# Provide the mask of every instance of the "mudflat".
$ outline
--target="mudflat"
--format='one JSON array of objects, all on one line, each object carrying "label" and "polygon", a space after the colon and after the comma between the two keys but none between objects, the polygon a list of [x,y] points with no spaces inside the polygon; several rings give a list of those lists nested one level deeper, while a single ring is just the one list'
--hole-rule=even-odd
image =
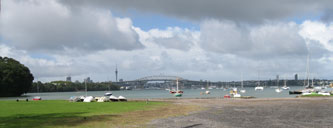
[{"label": "mudflat", "polygon": [[333,127],[333,98],[322,98],[279,98],[257,99],[184,99],[172,100],[175,104],[184,105],[194,105],[202,108],[198,110],[183,116],[171,117],[154,120],[148,124],[149,127],[176,128],[252,128],[323,128]]}]

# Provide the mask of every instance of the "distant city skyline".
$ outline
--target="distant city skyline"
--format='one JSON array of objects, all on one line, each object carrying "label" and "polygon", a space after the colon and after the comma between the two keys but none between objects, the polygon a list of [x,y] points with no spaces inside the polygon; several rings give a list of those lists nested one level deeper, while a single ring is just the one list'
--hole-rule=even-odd
[{"label": "distant city skyline", "polygon": [[134,80],[142,77],[162,74],[177,76],[193,80],[226,81],[239,81],[243,73],[243,80],[257,80],[260,73],[260,79],[275,79],[278,74],[281,80],[285,77],[289,79],[295,79],[297,74],[297,79],[306,79],[307,61],[307,56],[310,56],[309,67],[310,77],[326,79],[333,79],[333,16],[333,1],[289,1],[259,0],[247,1],[211,0],[207,1],[189,0],[175,1],[177,0],[159,1],[143,0],[139,1],[117,0],[31,0],[27,1],[15,0],[1,0],[0,31],[0,56],[12,57],[27,66],[38,80],[45,82],[63,80],[70,74],[71,81],[77,80],[81,81],[89,77],[96,82],[126,80]]}]

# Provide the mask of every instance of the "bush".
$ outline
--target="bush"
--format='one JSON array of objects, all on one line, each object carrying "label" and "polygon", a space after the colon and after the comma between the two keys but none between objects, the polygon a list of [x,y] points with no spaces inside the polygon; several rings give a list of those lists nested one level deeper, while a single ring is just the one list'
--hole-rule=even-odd
[{"label": "bush", "polygon": [[29,92],[27,91],[31,88],[34,77],[33,76],[30,72],[30,70],[19,62],[11,58],[3,57],[0,56],[0,97],[20,96],[24,93]]}]

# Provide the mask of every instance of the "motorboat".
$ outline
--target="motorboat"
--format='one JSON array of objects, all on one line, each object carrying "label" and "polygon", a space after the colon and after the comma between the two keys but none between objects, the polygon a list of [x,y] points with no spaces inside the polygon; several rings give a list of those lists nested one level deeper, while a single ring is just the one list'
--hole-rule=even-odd
[{"label": "motorboat", "polygon": [[107,92],[103,95],[106,96],[111,96],[112,94],[112,92]]},{"label": "motorboat", "polygon": [[240,91],[241,93],[245,93],[247,91],[245,89],[241,89]]},{"label": "motorboat", "polygon": [[258,90],[263,91],[264,89],[264,87],[262,86],[259,86],[255,87],[255,90]]},{"label": "motorboat", "polygon": [[109,97],[110,101],[115,102],[119,101],[118,97],[117,97],[113,95],[112,95]]},{"label": "motorboat", "polygon": [[43,99],[39,96],[35,96],[32,100],[41,100]]},{"label": "motorboat", "polygon": [[127,99],[125,97],[121,96],[119,96],[118,99],[120,101],[127,101]]},{"label": "motorboat", "polygon": [[284,90],[289,90],[290,88],[291,87],[287,87],[284,86],[280,88]]}]

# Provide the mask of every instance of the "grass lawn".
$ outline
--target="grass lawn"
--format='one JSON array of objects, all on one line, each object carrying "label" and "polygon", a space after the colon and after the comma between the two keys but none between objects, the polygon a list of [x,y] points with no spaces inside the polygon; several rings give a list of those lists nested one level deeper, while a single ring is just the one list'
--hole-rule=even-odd
[{"label": "grass lawn", "polygon": [[[113,119],[120,120],[119,117],[127,113],[144,111],[153,110],[158,108],[162,108],[166,106],[171,106],[166,102],[149,102],[147,105],[145,101],[118,102],[108,102],[100,103],[94,102],[90,103],[76,102],[70,102],[62,100],[46,100],[42,101],[31,101],[27,102],[23,101],[18,102],[14,101],[0,101],[0,127],[13,128],[26,128],[49,127],[110,127]],[[127,123],[124,120],[123,123]],[[108,123],[102,123],[104,122],[110,122]]]}]

